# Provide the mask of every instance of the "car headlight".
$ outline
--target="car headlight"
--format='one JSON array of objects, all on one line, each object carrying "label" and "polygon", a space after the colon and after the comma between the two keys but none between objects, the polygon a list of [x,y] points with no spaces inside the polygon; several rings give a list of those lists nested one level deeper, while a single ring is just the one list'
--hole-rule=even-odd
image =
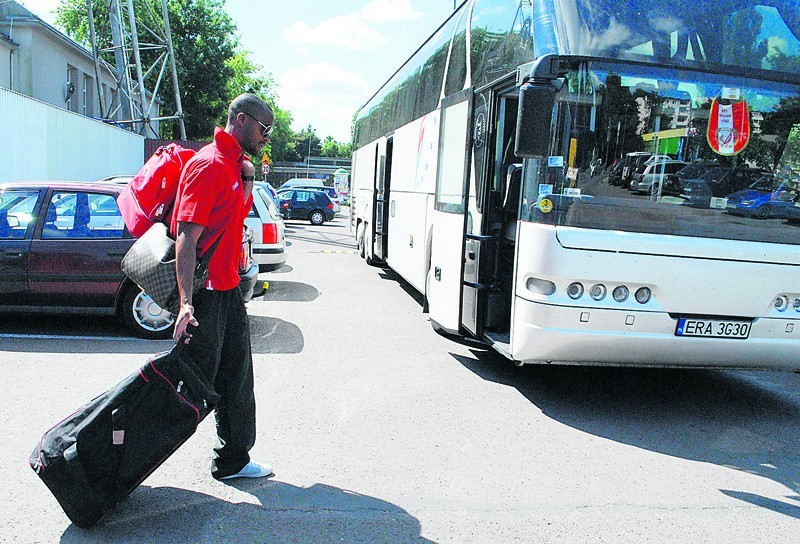
[{"label": "car headlight", "polygon": [[744,200],[739,203],[743,206],[751,206],[755,205],[755,201],[749,200]]}]

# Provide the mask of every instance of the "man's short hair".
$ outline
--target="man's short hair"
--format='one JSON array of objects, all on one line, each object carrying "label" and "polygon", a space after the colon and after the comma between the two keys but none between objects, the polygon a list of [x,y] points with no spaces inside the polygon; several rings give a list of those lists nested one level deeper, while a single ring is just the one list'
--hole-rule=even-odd
[{"label": "man's short hair", "polygon": [[243,93],[236,97],[230,104],[228,112],[228,123],[232,125],[238,113],[245,113],[258,119],[261,119],[262,115],[268,113],[271,115],[273,114],[271,107],[264,101],[259,98],[254,94],[250,93]]}]

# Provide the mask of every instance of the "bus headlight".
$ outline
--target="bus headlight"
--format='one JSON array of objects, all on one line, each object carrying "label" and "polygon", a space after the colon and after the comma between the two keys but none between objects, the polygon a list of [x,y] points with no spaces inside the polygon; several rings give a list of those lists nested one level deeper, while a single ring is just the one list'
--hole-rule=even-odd
[{"label": "bus headlight", "polygon": [[584,288],[582,284],[578,282],[574,282],[568,286],[567,291],[568,296],[572,299],[578,299],[582,296],[584,292]]},{"label": "bus headlight", "polygon": [[635,300],[641,304],[646,304],[650,299],[652,294],[650,289],[646,287],[642,287],[637,290],[635,294]]},{"label": "bus headlight", "polygon": [[629,290],[626,286],[622,285],[617,287],[613,291],[612,296],[616,302],[624,302],[628,298],[629,294]]},{"label": "bus headlight", "polygon": [[606,295],[607,291],[606,287],[602,284],[596,284],[590,288],[590,295],[593,300],[599,301],[603,299]]},{"label": "bus headlight", "polygon": [[796,311],[800,312],[800,298],[795,298],[793,302],[793,307]]},{"label": "bus headlight", "polygon": [[552,295],[556,290],[556,285],[552,282],[548,280],[544,280],[537,278],[530,277],[526,281],[526,286],[529,291],[539,294],[546,295]]},{"label": "bus headlight", "polygon": [[774,300],[774,306],[776,310],[781,312],[785,311],[788,307],[789,302],[787,296],[781,295]]}]

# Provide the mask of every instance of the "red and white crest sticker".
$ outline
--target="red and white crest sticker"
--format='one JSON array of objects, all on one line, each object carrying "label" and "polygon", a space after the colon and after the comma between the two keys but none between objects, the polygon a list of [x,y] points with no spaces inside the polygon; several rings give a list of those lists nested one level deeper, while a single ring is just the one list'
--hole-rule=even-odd
[{"label": "red and white crest sticker", "polygon": [[742,152],[749,142],[750,130],[749,110],[746,101],[742,100],[732,104],[724,105],[713,99],[711,104],[707,135],[708,142],[713,151],[724,156],[731,156]]}]

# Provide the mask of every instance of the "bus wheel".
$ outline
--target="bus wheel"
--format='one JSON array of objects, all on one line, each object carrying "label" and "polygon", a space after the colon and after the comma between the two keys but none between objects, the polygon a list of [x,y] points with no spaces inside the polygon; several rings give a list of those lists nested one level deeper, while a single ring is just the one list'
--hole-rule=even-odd
[{"label": "bus wheel", "polygon": [[364,255],[365,261],[368,265],[373,266],[378,266],[377,260],[374,257],[372,251],[372,243],[367,244],[365,239],[364,246],[365,246],[364,251]]},{"label": "bus wheel", "polygon": [[361,258],[365,258],[365,254],[364,231],[364,224],[362,221],[357,228],[357,245],[359,253]]},{"label": "bus wheel", "polygon": [[[372,237],[368,235],[369,228],[368,224],[364,224],[364,239],[363,243],[364,247],[364,258],[366,263],[371,266],[380,266],[379,262],[374,256],[372,250]],[[367,238],[370,238],[368,243]]]}]

